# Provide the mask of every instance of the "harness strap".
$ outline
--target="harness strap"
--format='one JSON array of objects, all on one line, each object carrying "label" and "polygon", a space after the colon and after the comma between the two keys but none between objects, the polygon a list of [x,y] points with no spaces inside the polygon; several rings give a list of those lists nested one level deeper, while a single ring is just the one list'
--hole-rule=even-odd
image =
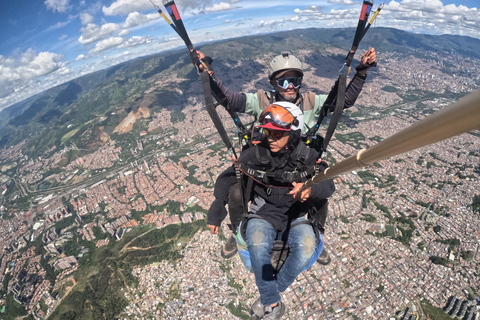
[{"label": "harness strap", "polygon": [[327,132],[324,138],[323,150],[325,151],[334,132],[337,126],[343,112],[345,104],[346,79],[346,74],[340,74],[337,83],[338,83],[337,90],[336,98],[337,97],[335,108],[327,130]]},{"label": "harness strap", "polygon": [[[221,121],[214,105],[212,95],[211,96],[210,77],[207,72],[203,72],[199,75],[201,76],[204,94],[206,107],[207,111],[223,141],[229,152],[231,152],[236,158],[236,154],[223,125]],[[197,60],[199,59],[195,50],[192,50],[191,55],[197,56]]]},{"label": "harness strap", "polygon": [[249,202],[253,186],[253,179],[248,179],[245,193],[244,194],[244,203],[243,212],[244,214],[248,213],[248,202]]},{"label": "harness strap", "polygon": [[[248,136],[248,133],[235,111],[231,109],[225,96],[212,78],[213,73],[209,65],[212,61],[212,59],[207,57],[201,61],[199,59],[196,51],[189,37],[179,13],[174,0],[168,1],[169,0],[164,1],[164,5],[172,20],[171,22],[166,15],[161,10],[161,9],[150,0],[159,13],[182,39],[190,52],[190,58],[198,70],[199,66],[203,65],[205,69],[205,72],[200,73],[202,81],[203,89],[207,111],[229,152],[236,157],[235,151],[230,141],[223,125],[216,111],[216,107],[220,104],[225,107],[225,108],[234,121],[240,132],[239,136],[240,140],[244,136]],[[212,92],[218,102],[216,105],[213,101]]]},{"label": "harness strap", "polygon": [[256,157],[260,164],[265,165],[270,165],[272,164],[270,160],[271,156],[269,150],[266,148],[259,146],[257,146],[255,150],[255,153]]},{"label": "harness strap", "polygon": [[363,37],[365,33],[365,28],[373,3],[367,0],[364,0],[363,3],[360,16],[358,22],[354,39],[351,49],[347,55],[345,65],[349,68],[360,42]]},{"label": "harness strap", "polygon": [[241,163],[237,163],[236,166],[240,171],[257,182],[264,186],[271,188],[287,188],[291,189],[293,188],[278,186],[268,185],[269,178],[273,178],[278,181],[281,181],[287,183],[303,180],[314,174],[317,166],[308,166],[306,170],[298,171],[285,171],[281,172],[266,170],[254,169],[245,164]]},{"label": "harness strap", "polygon": [[[329,111],[332,112],[337,113],[337,115],[333,115],[325,138],[323,151],[325,151],[336,127],[341,114],[339,104],[339,99],[342,104],[341,110],[343,111],[344,107],[346,82],[346,75],[344,80],[341,73],[340,73],[339,77],[330,91],[326,100],[322,107],[316,124],[309,132],[310,139],[317,139],[316,134],[324,118]],[[379,7],[372,18],[367,25],[367,21],[373,4],[371,0],[364,0],[363,3],[352,46],[347,55],[345,64],[348,68],[347,75],[350,75],[350,66],[357,49],[361,41],[383,6],[385,1]],[[332,106],[336,98],[337,100],[336,106]],[[336,122],[332,123],[335,117]],[[375,62],[372,66],[376,66]],[[369,66],[365,66],[366,69]]]},{"label": "harness strap", "polygon": [[243,124],[238,115],[231,107],[229,103],[227,98],[221,90],[218,85],[214,80],[212,76],[210,76],[210,82],[211,92],[217,102],[215,106],[222,105],[228,113],[233,120],[235,124],[239,130],[239,137],[241,138],[248,134],[249,132]]}]

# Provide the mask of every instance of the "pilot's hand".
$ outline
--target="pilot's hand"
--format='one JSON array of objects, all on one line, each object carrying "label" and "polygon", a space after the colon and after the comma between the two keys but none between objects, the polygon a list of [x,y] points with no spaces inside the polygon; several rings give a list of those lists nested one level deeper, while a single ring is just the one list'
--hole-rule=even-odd
[{"label": "pilot's hand", "polygon": [[364,54],[361,59],[361,61],[357,68],[357,74],[361,75],[362,76],[366,76],[367,72],[371,67],[375,65],[376,61],[376,53],[374,48],[369,48]]}]

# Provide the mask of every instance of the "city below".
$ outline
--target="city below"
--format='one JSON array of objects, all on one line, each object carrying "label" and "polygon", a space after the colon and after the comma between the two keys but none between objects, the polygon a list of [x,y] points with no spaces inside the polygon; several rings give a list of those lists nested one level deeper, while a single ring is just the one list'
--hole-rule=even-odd
[{"label": "city below", "polygon": [[[210,234],[206,226],[206,213],[213,200],[215,178],[232,163],[205,109],[199,79],[189,93],[195,92],[181,111],[165,108],[158,112],[149,111],[142,103],[138,112],[109,110],[108,117],[121,117],[114,132],[104,123],[107,113],[96,116],[91,128],[81,135],[73,125],[62,138],[62,144],[49,146],[44,153],[32,155],[25,152],[30,138],[0,149],[0,287],[2,295],[0,319],[13,319],[18,316],[37,319],[95,319],[96,315],[109,319],[248,319],[251,305],[259,296],[253,274],[246,271],[237,255],[225,261],[220,255],[220,249],[230,233],[225,220],[219,236]],[[476,130],[450,139],[390,158],[365,168],[335,178],[336,191],[329,201],[329,214],[323,240],[333,261],[327,266],[317,264],[301,274],[282,296],[287,312],[284,319],[451,319],[479,320],[480,313],[480,131]],[[429,60],[413,56],[401,57],[389,52],[378,52],[379,67],[371,72],[354,107],[346,111],[329,146],[326,161],[332,165],[375,144],[446,106],[479,87],[480,60],[457,55],[438,55]],[[322,72],[305,62],[304,91],[316,89],[327,93],[334,80],[322,77]],[[181,78],[158,79],[143,89],[146,94],[164,87],[167,82],[173,87],[182,82]],[[238,142],[233,123],[226,112],[219,107],[220,116],[233,142]],[[258,79],[251,78],[240,87],[246,92],[255,92]],[[87,135],[93,135],[91,150],[77,144]],[[222,79],[227,77],[220,67],[216,74]]]}]

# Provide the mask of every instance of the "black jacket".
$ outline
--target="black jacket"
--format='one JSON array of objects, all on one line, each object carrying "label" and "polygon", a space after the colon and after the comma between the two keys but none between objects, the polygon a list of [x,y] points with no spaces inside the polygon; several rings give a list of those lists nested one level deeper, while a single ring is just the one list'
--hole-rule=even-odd
[{"label": "black jacket", "polygon": [[[272,178],[268,184],[275,187],[269,187],[255,181],[252,190],[250,212],[259,215],[268,221],[278,230],[283,230],[287,226],[289,222],[306,214],[308,209],[313,206],[313,203],[323,200],[331,196],[335,190],[333,180],[327,180],[315,185],[311,189],[311,195],[309,199],[303,203],[295,200],[292,195],[288,194],[292,188],[291,182],[286,182]],[[262,164],[258,158],[256,150],[260,146],[254,146],[244,151],[238,159],[239,163],[244,164],[253,169],[264,170],[268,167],[276,172],[298,170],[299,162],[291,160],[292,149],[283,150],[277,153],[271,153],[271,164],[266,166]],[[317,159],[317,153],[313,151],[303,164],[313,166]],[[320,164],[320,171],[325,170],[328,166],[323,160]]]}]

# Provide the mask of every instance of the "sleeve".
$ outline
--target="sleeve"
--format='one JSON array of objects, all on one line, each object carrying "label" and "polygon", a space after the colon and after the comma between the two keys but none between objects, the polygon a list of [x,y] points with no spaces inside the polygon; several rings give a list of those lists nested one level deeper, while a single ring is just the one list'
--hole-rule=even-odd
[{"label": "sleeve", "polygon": [[210,225],[216,226],[220,226],[222,221],[226,218],[227,212],[225,209],[221,209],[222,207],[225,208],[225,203],[219,199],[215,199],[211,205],[210,208],[207,213],[207,224]]},{"label": "sleeve", "polygon": [[246,104],[245,113],[252,115],[257,119],[259,118],[261,113],[262,113],[262,109],[260,107],[260,102],[258,97],[258,93],[252,94],[254,93],[247,93],[246,96]]},{"label": "sleeve", "polygon": [[329,95],[316,95],[315,97],[314,114],[315,118],[317,118],[319,117],[321,108],[323,105],[328,96]]},{"label": "sleeve", "polygon": [[254,146],[248,148],[242,152],[238,159],[238,163],[239,163],[251,166],[256,168],[257,165],[258,167],[258,163],[256,159],[256,154],[255,150],[257,148]]},{"label": "sleeve", "polygon": [[355,103],[355,102],[363,88],[366,79],[366,75],[365,77],[356,74],[355,75],[348,85],[346,89],[345,98],[345,107],[346,109],[352,107]]},{"label": "sleeve", "polygon": [[213,80],[225,97],[226,97],[229,104],[232,109],[237,112],[253,115],[257,120],[260,115],[262,111],[260,105],[257,93],[247,93],[233,92],[227,89],[218,78],[215,73],[213,76]]},{"label": "sleeve", "polygon": [[[332,178],[321,182],[312,186],[311,191],[311,193],[310,197],[315,201],[326,199],[328,198],[334,193],[335,189],[335,185]],[[324,161],[323,160],[320,164],[320,172],[324,171],[328,166],[326,162]]]},{"label": "sleeve", "polygon": [[[246,105],[246,101],[247,101],[245,93],[235,92],[233,92],[227,89],[218,78],[215,73],[213,76],[213,80],[214,82],[218,87],[221,92],[227,99],[228,103],[233,110],[237,112],[245,113]],[[212,94],[215,94],[213,90],[212,89]]]},{"label": "sleeve", "polygon": [[[352,107],[355,103],[359,95],[363,88],[366,78],[357,74],[355,75],[348,85],[346,89],[345,98],[345,109]],[[314,114],[317,119],[320,114],[320,110],[328,96],[329,95],[316,95],[315,102],[314,110]]]},{"label": "sleeve", "polygon": [[311,200],[317,201],[329,198],[334,192],[335,191],[335,187],[334,183],[332,179],[328,179],[312,186],[311,190],[312,189],[310,197],[313,199]]}]

